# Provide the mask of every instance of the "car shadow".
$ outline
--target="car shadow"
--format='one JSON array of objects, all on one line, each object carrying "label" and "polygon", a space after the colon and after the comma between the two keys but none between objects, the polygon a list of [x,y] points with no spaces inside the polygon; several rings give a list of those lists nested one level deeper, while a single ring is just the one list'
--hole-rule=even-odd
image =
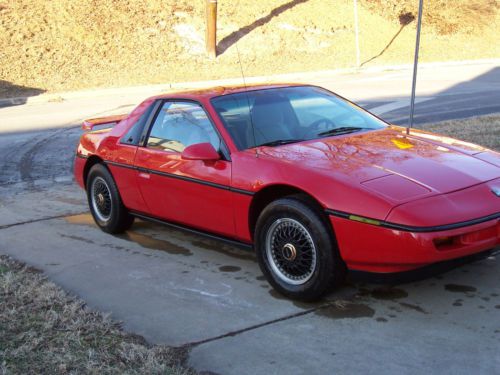
[{"label": "car shadow", "polygon": [[0,108],[3,107],[15,105],[21,105],[26,103],[27,97],[31,97],[39,95],[47,91],[42,89],[27,86],[19,85],[13,83],[5,80],[0,80],[0,100],[8,98],[12,99],[10,103],[6,103],[2,104],[0,101]]},{"label": "car shadow", "polygon": [[[414,125],[417,128],[425,128],[424,124],[448,120],[467,118],[469,117],[486,115],[500,112],[500,102],[497,88],[500,83],[500,67],[494,67],[480,74],[471,79],[455,84],[433,95],[431,99],[415,104]],[[403,126],[407,126],[409,117],[409,105],[378,115],[384,120],[390,123]],[[425,95],[419,94],[419,90],[418,75],[417,76],[417,87],[416,98],[430,95]],[[409,104],[410,93],[408,90],[408,95],[403,97],[398,97],[397,100],[407,99]],[[392,101],[393,99],[386,98],[386,102]],[[459,67],[451,67],[448,69],[458,69]],[[421,75],[420,68],[418,73]]]},{"label": "car shadow", "polygon": [[361,283],[384,284],[388,284],[393,285],[411,283],[424,280],[444,274],[462,266],[483,260],[491,256],[500,252],[499,248],[491,249],[480,253],[474,254],[464,257],[436,263],[414,270],[396,273],[374,273],[359,271],[351,271],[350,270],[347,283]]}]

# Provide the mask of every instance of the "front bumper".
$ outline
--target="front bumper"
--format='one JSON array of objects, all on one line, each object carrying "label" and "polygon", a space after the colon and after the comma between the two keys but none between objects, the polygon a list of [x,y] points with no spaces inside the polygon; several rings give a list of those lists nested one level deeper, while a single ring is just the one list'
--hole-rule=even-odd
[{"label": "front bumper", "polygon": [[330,220],[334,229],[338,244],[340,253],[348,268],[354,270],[384,273],[402,272],[422,267],[434,263],[462,257],[478,253],[495,247],[500,244],[500,218],[496,218],[478,223],[448,230],[427,232],[415,232],[385,227],[371,223],[357,221],[347,218],[330,215]]}]

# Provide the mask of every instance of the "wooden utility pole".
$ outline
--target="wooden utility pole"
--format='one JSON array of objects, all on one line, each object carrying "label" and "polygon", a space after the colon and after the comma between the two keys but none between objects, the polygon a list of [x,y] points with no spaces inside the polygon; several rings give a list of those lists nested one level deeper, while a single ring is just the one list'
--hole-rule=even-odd
[{"label": "wooden utility pole", "polygon": [[217,0],[206,0],[206,51],[209,57],[215,58],[217,54],[216,49],[216,39],[217,17]]}]

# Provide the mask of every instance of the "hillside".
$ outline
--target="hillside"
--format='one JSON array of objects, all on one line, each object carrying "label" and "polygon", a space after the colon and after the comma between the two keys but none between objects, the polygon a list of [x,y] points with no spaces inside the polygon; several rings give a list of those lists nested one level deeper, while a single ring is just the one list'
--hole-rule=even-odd
[{"label": "hillside", "polygon": [[[353,2],[349,0],[326,1],[322,0],[219,0],[218,46],[219,56],[214,61],[204,55],[204,1],[172,0],[0,0],[0,96],[14,96],[89,88],[214,79],[240,76],[238,50],[246,76],[341,68],[355,66]],[[441,61],[500,57],[498,34],[500,27],[500,2],[493,0],[427,0],[424,14],[421,56],[422,61]],[[359,0],[361,62],[366,66],[407,63],[412,61],[415,31],[415,0]]]}]

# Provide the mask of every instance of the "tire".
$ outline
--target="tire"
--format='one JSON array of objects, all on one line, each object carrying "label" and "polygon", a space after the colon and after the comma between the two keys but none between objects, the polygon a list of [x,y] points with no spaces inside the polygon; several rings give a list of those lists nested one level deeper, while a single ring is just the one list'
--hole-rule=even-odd
[{"label": "tire", "polygon": [[280,293],[290,298],[305,301],[312,301],[318,299],[335,286],[339,285],[344,280],[346,266],[340,257],[335,239],[330,225],[311,201],[303,195],[294,195],[285,198],[279,199],[271,203],[263,210],[258,219],[254,236],[259,266],[270,284]]},{"label": "tire", "polygon": [[105,232],[115,234],[123,232],[130,228],[133,223],[134,219],[123,204],[116,185],[112,176],[108,169],[102,164],[96,164],[90,169],[87,180],[87,195],[89,207],[92,215],[97,225]]}]

